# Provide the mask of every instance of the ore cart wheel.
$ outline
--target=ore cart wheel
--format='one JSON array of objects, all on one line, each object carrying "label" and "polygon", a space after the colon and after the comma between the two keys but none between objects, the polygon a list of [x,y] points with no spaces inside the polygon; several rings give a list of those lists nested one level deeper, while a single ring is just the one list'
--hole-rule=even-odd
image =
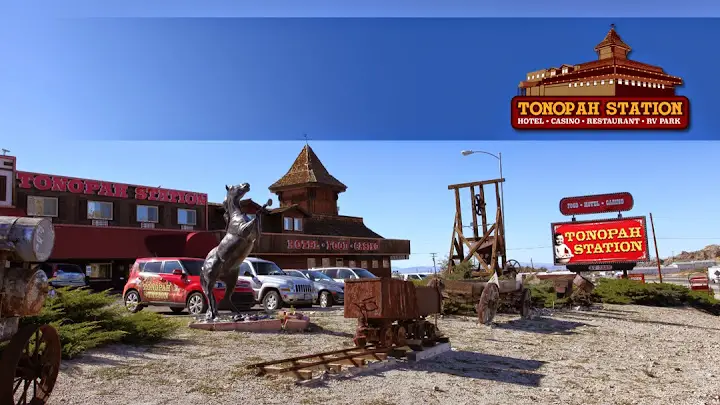
[{"label": "ore cart wheel", "polygon": [[393,329],[390,327],[385,327],[380,330],[379,337],[379,345],[382,347],[391,347],[393,343],[394,338]]},{"label": "ore cart wheel", "polygon": [[395,343],[397,347],[402,347],[406,345],[406,338],[407,332],[405,328],[406,327],[400,326],[396,329],[395,334]]},{"label": "ore cart wheel", "polygon": [[499,305],[500,298],[498,285],[494,283],[487,283],[483,290],[477,305],[477,311],[480,323],[487,325],[491,323],[495,316]]},{"label": "ore cart wheel", "polygon": [[59,370],[61,355],[61,346],[57,331],[49,325],[30,325],[22,328],[15,334],[3,351],[0,361],[0,404],[18,404],[41,405],[46,404],[54,387]]},{"label": "ore cart wheel", "polygon": [[525,289],[522,294],[520,312],[522,319],[529,319],[531,312],[531,293],[529,289]]}]

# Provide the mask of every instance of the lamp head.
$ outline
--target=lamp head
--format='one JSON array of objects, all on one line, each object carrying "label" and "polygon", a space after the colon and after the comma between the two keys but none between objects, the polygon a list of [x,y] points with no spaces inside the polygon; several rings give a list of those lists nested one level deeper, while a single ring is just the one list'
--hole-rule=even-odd
[{"label": "lamp head", "polygon": [[470,150],[465,150],[461,151],[461,153],[463,156],[467,156],[473,154],[474,152]]}]

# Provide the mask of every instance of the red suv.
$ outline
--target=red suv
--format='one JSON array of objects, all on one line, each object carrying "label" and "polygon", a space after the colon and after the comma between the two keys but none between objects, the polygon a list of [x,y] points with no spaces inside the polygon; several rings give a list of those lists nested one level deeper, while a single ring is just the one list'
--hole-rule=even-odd
[{"label": "red suv", "polygon": [[[136,312],[147,306],[166,306],[176,313],[180,313],[187,308],[191,315],[198,315],[206,312],[208,308],[208,303],[200,285],[200,275],[204,260],[196,258],[185,258],[171,257],[165,258],[153,257],[137,259],[133,265],[123,292],[125,306],[131,312]],[[239,311],[249,310],[254,304],[254,297],[251,285],[248,281],[238,280],[231,301]],[[213,291],[214,296],[219,304],[223,298],[225,293],[225,284],[219,281]]]}]

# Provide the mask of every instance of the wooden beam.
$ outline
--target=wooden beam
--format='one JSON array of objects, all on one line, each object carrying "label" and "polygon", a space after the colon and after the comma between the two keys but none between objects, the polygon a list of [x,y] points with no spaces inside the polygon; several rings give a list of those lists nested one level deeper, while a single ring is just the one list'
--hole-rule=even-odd
[{"label": "wooden beam", "polygon": [[456,237],[457,217],[457,212],[455,216],[455,221],[453,225],[453,229],[451,238],[451,242],[450,251],[448,257],[448,270],[455,266],[454,265],[453,259],[454,255],[454,251],[456,244],[455,235]]},{"label": "wooden beam", "polygon": [[472,186],[482,186],[488,184],[495,184],[500,183],[506,181],[504,180],[506,179],[502,178],[500,179],[496,179],[480,181],[465,183],[463,183],[448,185],[448,190],[450,190],[462,188],[466,188]]},{"label": "wooden beam", "polygon": [[497,260],[498,256],[497,252],[498,244],[498,239],[500,226],[499,222],[501,221],[501,209],[498,205],[496,212],[496,220],[494,225],[496,237],[494,239],[492,249],[491,263],[491,267],[493,270],[497,268]]},{"label": "wooden beam", "polygon": [[[462,213],[460,195],[459,189],[455,189],[456,214],[457,221],[456,224],[456,231],[459,235],[463,235],[462,226],[463,228]],[[463,251],[462,245],[460,245],[460,251],[457,252],[460,257],[464,256]]]},{"label": "wooden beam", "polygon": [[[473,213],[472,218],[473,218],[472,225],[474,238],[476,239],[479,237],[478,230],[478,212],[475,201],[475,186],[470,186],[470,194],[472,213]],[[482,189],[482,186],[479,188]]]},{"label": "wooden beam", "polygon": [[481,218],[483,234],[487,234],[488,230],[487,216],[485,208],[485,199],[484,186],[480,186],[479,189],[479,195],[480,195],[484,205],[483,205],[481,213]]},{"label": "wooden beam", "polygon": [[482,238],[478,241],[472,244],[466,239],[461,235],[459,235],[463,243],[467,245],[470,250],[466,257],[464,255],[463,262],[469,261],[472,256],[475,256],[483,267],[485,267],[487,271],[491,271],[490,269],[482,257],[477,253],[477,249],[488,239],[494,229],[495,225],[491,226],[491,232],[484,234]]}]

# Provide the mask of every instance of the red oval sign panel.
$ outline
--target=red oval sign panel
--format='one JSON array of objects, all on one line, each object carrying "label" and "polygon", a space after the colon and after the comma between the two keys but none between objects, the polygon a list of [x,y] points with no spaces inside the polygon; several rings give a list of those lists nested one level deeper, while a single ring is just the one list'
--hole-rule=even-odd
[{"label": "red oval sign panel", "polygon": [[625,192],[620,193],[615,193],[563,198],[560,202],[560,212],[564,215],[568,216],[614,212],[630,211],[634,205],[632,194]]}]

